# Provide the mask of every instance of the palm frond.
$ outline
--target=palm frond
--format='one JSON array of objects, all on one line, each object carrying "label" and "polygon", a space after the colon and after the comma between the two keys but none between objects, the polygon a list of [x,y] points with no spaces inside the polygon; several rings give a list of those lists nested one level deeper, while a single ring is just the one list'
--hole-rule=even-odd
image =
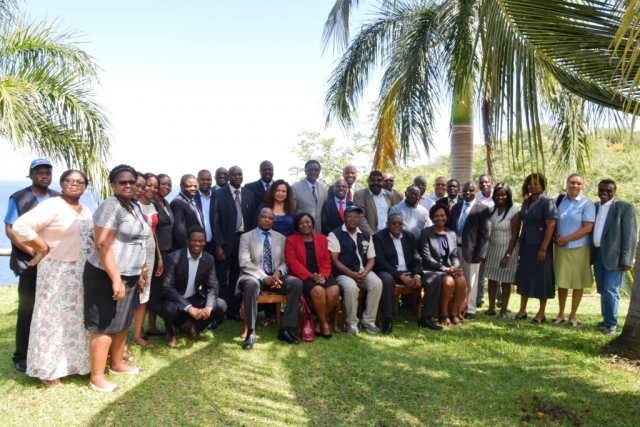
[{"label": "palm frond", "polygon": [[[622,87],[628,87],[628,93],[630,98],[637,98],[640,87],[640,68],[637,61],[640,54],[640,0],[620,0],[615,4],[619,8],[625,10],[621,20],[612,45],[614,58],[620,58],[620,65],[621,71],[619,85]],[[626,103],[624,107],[624,112],[629,112],[632,106],[631,103]],[[633,109],[634,114],[638,114],[638,108]]]}]

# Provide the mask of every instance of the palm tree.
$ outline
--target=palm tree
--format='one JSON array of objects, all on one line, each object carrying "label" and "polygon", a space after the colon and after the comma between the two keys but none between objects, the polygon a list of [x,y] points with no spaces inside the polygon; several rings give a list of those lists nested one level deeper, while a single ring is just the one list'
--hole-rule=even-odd
[{"label": "palm tree", "polygon": [[383,69],[374,130],[375,168],[382,169],[395,167],[399,159],[404,159],[413,147],[421,147],[428,153],[433,144],[431,137],[439,111],[449,109],[451,113],[451,175],[463,183],[472,177],[473,125],[477,104],[488,110],[482,116],[498,143],[503,140],[511,161],[518,161],[527,153],[535,170],[544,170],[540,124],[546,122],[553,125],[558,153],[573,170],[584,170],[589,160],[589,130],[602,119],[606,110],[627,111],[637,107],[638,97],[619,85],[621,77],[635,75],[640,63],[630,63],[624,71],[614,65],[619,63],[620,55],[613,50],[612,43],[625,12],[613,0],[382,0],[372,19],[366,23],[351,41],[349,35],[349,19],[352,9],[359,5],[360,0],[337,0],[325,24],[324,38],[325,48],[332,39],[337,48],[344,51],[329,79],[325,102],[328,125],[335,119],[347,130],[351,129],[365,88],[377,67]]},{"label": "palm tree", "polygon": [[0,134],[14,149],[34,152],[49,159],[86,172],[91,178],[94,193],[101,196],[107,196],[107,176],[106,161],[109,155],[109,123],[101,106],[93,100],[92,85],[98,83],[97,73],[98,69],[92,57],[78,47],[75,33],[71,31],[62,31],[58,24],[50,24],[45,21],[29,22],[18,15],[14,0],[0,0]]}]

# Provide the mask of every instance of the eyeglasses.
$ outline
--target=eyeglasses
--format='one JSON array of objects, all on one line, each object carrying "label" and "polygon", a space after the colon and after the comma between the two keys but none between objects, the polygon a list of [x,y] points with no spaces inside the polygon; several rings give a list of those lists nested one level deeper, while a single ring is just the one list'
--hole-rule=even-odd
[{"label": "eyeglasses", "polygon": [[82,180],[65,179],[64,182],[70,185],[76,185],[81,187],[86,185],[86,182]]},{"label": "eyeglasses", "polygon": [[385,179],[384,182],[390,183],[394,183],[396,181],[393,179]]},{"label": "eyeglasses", "polygon": [[311,169],[311,168],[307,169],[306,168],[306,172],[313,173],[319,173],[320,171],[320,169],[316,168]]},{"label": "eyeglasses", "polygon": [[388,223],[392,226],[403,226],[403,222],[390,222]]},{"label": "eyeglasses", "polygon": [[218,177],[227,177],[229,176],[228,173],[216,173],[215,176]]},{"label": "eyeglasses", "polygon": [[442,187],[446,187],[446,183],[439,183],[435,184],[435,186]]},{"label": "eyeglasses", "polygon": [[127,186],[127,185],[131,186],[135,186],[137,182],[136,180],[123,180],[121,181],[117,181],[117,185],[118,184],[121,186]]}]

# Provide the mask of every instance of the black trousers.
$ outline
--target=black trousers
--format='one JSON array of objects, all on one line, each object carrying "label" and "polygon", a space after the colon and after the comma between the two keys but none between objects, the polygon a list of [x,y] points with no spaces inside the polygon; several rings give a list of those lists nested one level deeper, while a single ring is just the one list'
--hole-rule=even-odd
[{"label": "black trousers", "polygon": [[16,329],[16,350],[13,356],[13,363],[27,359],[27,355],[30,333],[30,327],[32,319],[35,301],[37,277],[37,271],[36,267],[30,267],[19,276],[18,291],[18,307]]},{"label": "black trousers", "polygon": [[239,288],[242,294],[246,315],[246,322],[249,329],[255,329],[255,323],[257,315],[257,299],[260,292],[266,290],[278,294],[287,296],[287,302],[281,326],[286,327],[297,327],[298,322],[299,306],[300,299],[303,291],[303,284],[300,279],[289,275],[281,277],[282,284],[280,288],[271,288],[260,283],[258,279],[251,277],[246,277],[239,282]]},{"label": "black trousers", "polygon": [[236,285],[240,274],[240,270],[237,249],[223,261],[218,261],[216,258],[216,272],[219,283],[219,296],[226,302],[227,308],[227,315],[230,316],[240,313],[241,298],[235,294]]},{"label": "black trousers", "polygon": [[383,316],[384,319],[391,319],[393,316],[393,306],[395,297],[394,297],[396,282],[392,275],[384,271],[376,271],[376,273],[381,280],[383,285],[381,300]]},{"label": "black trousers", "polygon": [[[422,308],[421,317],[437,317],[438,313],[438,306],[441,288],[441,277],[435,273],[426,271],[428,272],[423,272],[422,279],[422,286],[425,290],[424,304]],[[393,305],[396,281],[388,272],[380,271],[376,273],[383,283],[383,288],[381,300],[382,302],[383,316],[386,320],[393,317]]]},{"label": "black trousers", "polygon": [[[148,303],[147,310],[151,312],[157,312],[157,307],[162,297],[162,282],[164,277],[164,273],[156,278],[155,274],[158,266],[158,257],[156,254],[155,266],[151,280],[150,297]],[[167,264],[167,258],[171,251],[161,251],[160,253],[164,266],[168,265]]]},{"label": "black trousers", "polygon": [[[180,309],[174,301],[165,299],[161,300],[157,305],[157,314],[163,319],[168,335],[172,336],[176,336],[176,327],[180,328],[189,319],[195,326],[198,332],[203,330],[217,317],[223,316],[227,309],[225,301],[219,298],[215,298],[210,317],[206,319],[197,320],[193,318],[185,311]],[[204,308],[207,300],[197,293],[186,299],[196,308]]]}]

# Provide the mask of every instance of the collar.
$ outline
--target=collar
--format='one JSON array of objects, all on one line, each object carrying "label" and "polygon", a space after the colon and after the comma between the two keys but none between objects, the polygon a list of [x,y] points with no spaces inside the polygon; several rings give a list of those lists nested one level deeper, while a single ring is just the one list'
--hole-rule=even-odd
[{"label": "collar", "polygon": [[476,200],[475,198],[470,202],[468,202],[463,199],[462,198],[463,203],[468,203],[470,207],[471,208],[475,206],[477,198]]},{"label": "collar", "polygon": [[273,179],[272,181],[267,183],[268,182],[266,182],[261,179],[260,180],[264,188],[265,185],[267,185],[271,186],[273,183]]},{"label": "collar", "polygon": [[202,196],[206,198],[210,198],[212,194],[212,190],[210,188],[208,195],[206,195],[199,190],[198,189],[198,193]]},{"label": "collar", "polygon": [[191,256],[191,254],[189,249],[187,246],[186,250],[186,254],[188,259],[191,260],[197,261],[201,259],[202,257],[202,251],[200,254],[198,257],[199,258],[193,259]]},{"label": "collar", "polygon": [[391,235],[392,240],[396,240],[398,241],[402,239],[403,235],[401,232],[400,236],[396,239],[391,232],[389,232],[390,237]]},{"label": "collar", "polygon": [[476,197],[477,199],[482,200],[487,200],[492,198],[493,192],[493,190],[488,197],[485,197],[482,192],[478,193]]},{"label": "collar", "polygon": [[[579,201],[583,199],[581,198],[585,198],[584,197],[581,192],[580,194],[579,192],[578,196],[576,196],[574,200]],[[564,198],[569,202],[571,202],[571,200],[569,200],[568,195]]]},{"label": "collar", "polygon": [[317,189],[317,181],[314,183],[312,183],[305,178],[306,183],[311,187],[314,186],[316,186]]},{"label": "collar", "polygon": [[345,202],[346,205],[346,197],[342,199],[340,199],[336,196],[335,195],[334,199],[336,203],[339,203],[340,201]]},{"label": "collar", "polygon": [[235,190],[241,190],[242,188],[242,186],[241,186],[237,188],[234,187],[230,184],[228,184],[228,188],[229,187],[232,194],[236,193],[235,192]]},{"label": "collar", "polygon": [[271,235],[272,229],[270,229],[265,231],[257,227],[256,229],[261,237],[264,234],[262,233],[267,233],[271,238]]},{"label": "collar", "polygon": [[418,203],[415,204],[417,205],[411,206],[406,203],[406,198],[404,201],[405,206],[410,209],[417,209],[418,205],[419,206],[421,205]]},{"label": "collar", "polygon": [[[350,234],[348,230],[347,229],[346,224],[343,224],[342,227],[342,231],[344,231]],[[360,227],[356,227],[356,234],[360,233],[361,235],[362,231],[358,228]]]},{"label": "collar", "polygon": [[609,201],[604,204],[601,203],[601,207],[604,206],[611,206],[613,203],[615,199],[615,197],[613,198]]},{"label": "collar", "polygon": [[377,196],[370,190],[372,189],[368,189],[372,197],[380,197],[385,195],[386,190],[383,188],[382,187],[380,192]]},{"label": "collar", "polygon": [[195,200],[195,199],[190,197],[181,191],[180,192],[179,194],[183,196],[183,198],[184,198],[188,201]]}]

